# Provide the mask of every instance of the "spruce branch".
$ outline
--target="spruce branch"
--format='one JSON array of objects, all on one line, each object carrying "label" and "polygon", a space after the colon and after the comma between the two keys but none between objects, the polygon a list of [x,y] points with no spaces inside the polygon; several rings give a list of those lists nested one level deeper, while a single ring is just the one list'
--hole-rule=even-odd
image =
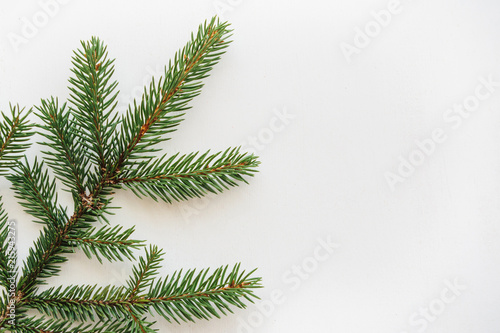
[{"label": "spruce branch", "polygon": [[[37,295],[24,299],[22,305],[35,309],[44,314],[57,318],[68,320],[90,321],[101,320],[112,320],[118,318],[128,318],[128,312],[127,307],[129,304],[126,298],[126,288],[111,286],[99,287],[96,285],[90,285],[80,286],[72,285],[65,288],[61,287],[55,288],[51,288]],[[137,315],[144,313],[139,307],[134,307]]]},{"label": "spruce branch", "polygon": [[226,311],[232,313],[230,306],[234,306],[238,308],[246,308],[245,303],[241,301],[242,297],[252,303],[254,298],[258,298],[252,291],[256,288],[260,288],[260,278],[251,277],[255,270],[248,273],[240,270],[240,264],[236,264],[230,272],[228,266],[216,268],[210,275],[208,269],[202,270],[197,274],[195,270],[189,270],[184,274],[180,270],[162,280],[159,280],[151,286],[148,299],[152,304],[153,309],[160,315],[169,321],[174,320],[179,324],[179,320],[186,321],[194,321],[194,318],[201,319],[220,318],[220,313],[225,315]]},{"label": "spruce branch", "polygon": [[22,305],[31,308],[36,309],[42,313],[59,319],[84,321],[89,320],[112,320],[116,318],[141,318],[149,311],[153,310],[169,321],[194,321],[194,319],[210,319],[232,311],[230,307],[246,308],[245,304],[240,298],[244,298],[251,302],[256,298],[253,289],[260,287],[260,278],[252,278],[253,271],[248,274],[240,270],[240,265],[236,264],[230,272],[227,266],[218,268],[211,273],[206,269],[196,274],[196,270],[189,270],[184,274],[180,271],[157,281],[151,281],[147,295],[130,298],[128,294],[128,288],[111,286],[101,287],[95,286],[75,286],[52,288],[37,295],[24,299]]},{"label": "spruce branch", "polygon": [[60,270],[59,265],[67,260],[62,254],[73,253],[72,249],[65,246],[67,238],[78,238],[81,232],[86,230],[91,227],[95,222],[107,212],[107,207],[111,199],[107,199],[103,197],[111,192],[110,188],[96,187],[90,195],[82,194],[81,201],[76,203],[75,211],[62,227],[55,231],[44,228],[39,237],[30,251],[24,265],[23,274],[20,279],[19,286],[21,294],[31,293],[36,284],[42,284],[44,279],[58,274]]},{"label": "spruce branch", "polygon": [[[12,117],[0,122],[0,174],[6,175],[23,207],[43,228],[24,261],[20,276],[16,274],[17,286],[12,298],[17,310],[17,322],[13,324],[8,320],[7,295],[2,289],[0,307],[0,331],[31,332],[156,332],[146,315],[155,312],[169,321],[188,321],[218,317],[231,311],[231,306],[243,308],[246,301],[254,302],[254,289],[260,287],[260,278],[253,277],[254,271],[247,274],[237,265],[232,269],[221,267],[212,272],[207,269],[197,272],[193,270],[174,272],[170,277],[158,278],[163,253],[157,246],[151,246],[135,265],[126,286],[80,286],[54,287],[39,293],[39,286],[47,283],[47,279],[60,273],[68,254],[79,248],[88,256],[103,260],[136,260],[133,251],[144,244],[131,238],[134,228],[124,229],[119,226],[95,226],[98,221],[109,222],[107,216],[112,214],[111,202],[115,191],[124,187],[130,188],[141,197],[146,195],[169,202],[220,192],[252,176],[259,163],[255,156],[242,153],[236,147],[214,154],[207,153],[176,154],[155,158],[151,153],[158,151],[155,144],[168,139],[164,136],[173,131],[181,120],[190,100],[200,93],[203,80],[227,48],[230,31],[227,23],[221,23],[215,18],[202,25],[184,48],[177,53],[162,78],[153,81],[139,104],[135,103],[122,118],[115,113],[117,83],[111,81],[114,68],[103,43],[97,38],[82,43],[82,50],[75,51],[73,76],[70,80],[70,107],[54,98],[42,100],[36,114],[42,123],[36,126],[47,141],[41,143],[50,149],[44,152],[44,162],[18,162],[32,133],[32,126],[18,108],[12,108]],[[58,204],[55,180],[50,177],[45,165],[49,166],[57,177],[73,195],[74,211],[70,216],[66,208]],[[6,227],[7,219],[0,205],[0,285],[6,286]],[[35,309],[50,318],[28,316],[28,309]]]},{"label": "spruce branch", "polygon": [[[160,136],[168,133],[172,124],[176,125],[178,120],[173,121],[166,114],[171,112],[175,113],[184,110],[191,99],[197,95],[202,86],[198,81],[206,77],[208,72],[218,60],[229,42],[221,38],[229,36],[228,23],[219,23],[214,17],[208,24],[201,25],[195,39],[193,34],[191,40],[182,51],[177,54],[166,76],[173,81],[163,80],[165,94],[158,95],[159,91],[152,91],[143,98],[143,106],[148,105],[132,113],[131,108],[120,124],[122,129],[120,144],[121,152],[111,167],[106,168],[107,172],[96,177],[91,187],[90,193],[80,194],[82,201],[75,203],[75,212],[63,228],[61,232],[51,236],[55,243],[50,243],[40,240],[37,245],[41,246],[46,245],[43,258],[38,257],[30,258],[33,266],[32,274],[22,279],[26,281],[26,286],[31,284],[44,269],[45,265],[52,261],[51,257],[55,257],[55,262],[59,261],[59,253],[66,253],[59,249],[63,240],[83,218],[84,222],[83,229],[89,227],[95,216],[104,216],[100,212],[94,215],[91,211],[99,210],[108,205],[109,201],[106,197],[113,193],[114,185],[113,180],[130,158],[135,158],[132,153],[142,153],[150,151],[148,147],[161,141]],[[84,51],[79,52],[82,63],[86,53],[106,55],[99,41],[84,44]],[[74,114],[78,111],[74,109],[73,114],[80,121],[95,124],[93,118]],[[195,93],[183,93],[181,89],[192,91],[193,86],[189,85],[185,86],[185,82],[197,81]],[[155,103],[145,103],[146,99],[150,100],[162,95]],[[100,47],[100,52],[92,48]],[[85,46],[90,46],[90,52]],[[88,112],[84,110],[79,110],[83,113]],[[78,69],[72,71],[77,74]],[[114,125],[109,126],[114,129]]]},{"label": "spruce branch", "polygon": [[151,322],[146,319],[148,318],[143,318],[137,317],[133,313],[129,306],[129,311],[132,318],[132,320],[126,320],[125,323],[127,323],[127,328],[126,326],[125,332],[138,333],[151,333],[158,332],[158,330],[153,327],[153,326],[155,322]]},{"label": "spruce branch", "polygon": [[118,83],[111,80],[114,70],[114,59],[108,59],[107,48],[98,38],[94,37],[88,42],[82,42],[82,49],[75,52],[72,63],[75,67],[71,69],[75,76],[70,79],[70,101],[72,114],[80,129],[78,133],[90,153],[91,160],[96,163],[102,173],[106,172],[109,160],[113,158],[115,129],[118,123],[117,121],[118,113],[113,112],[117,103],[116,99],[118,92],[114,92]]},{"label": "spruce branch", "polygon": [[34,291],[37,284],[45,284],[45,279],[59,274],[60,269],[60,264],[67,261],[66,254],[73,253],[73,246],[68,247],[67,240],[73,238],[78,238],[84,230],[88,230],[97,220],[101,216],[106,212],[106,206],[109,200],[103,199],[104,202],[97,203],[82,199],[73,215],[67,220],[63,227],[57,230],[45,228],[41,231],[40,235],[29,252],[28,256],[25,260],[21,276],[18,285],[19,292],[23,295],[31,294]]},{"label": "spruce branch", "polygon": [[61,242],[59,235],[61,233],[56,233],[51,229],[44,227],[39,236],[30,249],[27,257],[24,261],[21,277],[19,278],[17,290],[20,295],[24,296],[32,294],[36,290],[38,285],[46,284],[46,279],[58,275],[61,269],[60,265],[68,260],[65,255],[74,251],[70,248],[60,246]]},{"label": "spruce branch", "polygon": [[131,299],[142,296],[142,292],[150,283],[153,280],[154,276],[158,274],[157,270],[160,268],[160,264],[163,259],[162,257],[163,253],[157,246],[150,246],[149,250],[146,250],[146,258],[140,257],[139,260],[138,265],[134,266],[132,278],[127,282],[129,294],[128,297]]},{"label": "spruce branch", "polygon": [[37,116],[42,120],[43,124],[38,126],[43,130],[41,133],[48,141],[39,143],[50,148],[49,152],[44,150],[45,160],[65,186],[66,186],[76,194],[81,194],[85,193],[86,167],[88,163],[88,158],[86,155],[86,150],[82,148],[82,143],[78,134],[82,130],[77,128],[70,114],[66,108],[66,102],[60,107],[57,99],[53,98],[49,100],[42,100],[40,106],[36,107],[38,111]]},{"label": "spruce branch", "polygon": [[71,326],[71,322],[67,322],[50,319],[30,317],[24,317],[17,322],[16,325],[7,325],[6,329],[7,328],[17,332],[36,333],[42,333],[68,332]]},{"label": "spruce branch", "polygon": [[239,152],[239,148],[230,148],[225,151],[212,154],[208,151],[203,154],[193,153],[181,156],[177,154],[168,157],[166,155],[157,159],[143,161],[131,169],[126,169],[116,181],[125,187],[129,188],[139,197],[149,196],[155,200],[159,198],[167,202],[184,200],[195,197],[200,197],[209,192],[214,193],[221,192],[231,186],[238,186],[237,181],[246,182],[244,176],[253,176],[259,163],[254,155],[243,154]]},{"label": "spruce branch", "polygon": [[123,164],[132,163],[136,159],[146,157],[151,153],[157,151],[153,146],[168,139],[167,134],[173,132],[182,119],[183,112],[191,108],[188,104],[195,96],[199,95],[203,85],[200,81],[208,76],[210,71],[219,60],[228,44],[231,31],[226,23],[221,23],[214,17],[211,21],[200,26],[196,35],[192,34],[191,39],[184,48],[177,52],[165,72],[165,77],[161,78],[156,82],[153,78],[148,91],[145,89],[143,97],[138,105],[134,100],[134,106],[129,108],[127,114],[122,118],[121,137],[119,148],[120,154],[115,166],[116,171],[120,169]]},{"label": "spruce branch", "polygon": [[48,172],[44,167],[43,162],[39,163],[36,159],[31,167],[26,158],[23,163],[19,163],[13,168],[12,173],[6,177],[12,183],[12,187],[16,193],[15,197],[20,200],[21,205],[25,208],[25,212],[33,216],[37,222],[45,224],[55,229],[59,229],[65,224],[67,217],[63,208],[57,204],[56,182],[50,179]]},{"label": "spruce branch", "polygon": [[[16,249],[15,248],[11,236],[13,236],[10,231],[10,226],[7,214],[3,208],[3,204],[0,196],[0,287],[8,288],[10,283],[8,279],[10,276],[9,272],[11,272],[13,264],[17,257]],[[2,295],[1,300],[7,300],[7,295]],[[6,292],[3,289],[2,292]],[[2,310],[0,307],[0,313]]]},{"label": "spruce branch", "polygon": [[134,231],[134,227],[122,231],[122,226],[108,227],[104,226],[97,231],[95,227],[86,231],[82,231],[79,237],[72,237],[66,236],[62,245],[67,247],[75,246],[83,250],[88,258],[96,257],[101,264],[103,258],[109,261],[123,261],[124,259],[135,260],[133,250],[143,246],[142,241],[131,239],[129,238]]},{"label": "spruce branch", "polygon": [[19,106],[14,106],[10,105],[11,111],[10,117],[2,112],[0,122],[0,175],[6,175],[15,164],[18,159],[22,157],[24,152],[31,145],[28,141],[33,134],[32,128],[32,124],[27,120],[31,110],[24,112],[24,109],[20,109]]}]

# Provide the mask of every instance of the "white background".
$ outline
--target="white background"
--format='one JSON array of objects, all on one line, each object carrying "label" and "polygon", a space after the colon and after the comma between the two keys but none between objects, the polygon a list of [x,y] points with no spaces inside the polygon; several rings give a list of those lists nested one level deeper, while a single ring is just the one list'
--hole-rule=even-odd
[{"label": "white background", "polygon": [[[108,44],[110,55],[116,58],[116,78],[120,83],[121,105],[163,67],[201,22],[220,12],[234,26],[233,44],[214,71],[179,129],[163,147],[169,152],[220,149],[241,144],[256,150],[262,162],[259,173],[246,184],[209,199],[171,205],[138,199],[129,192],[119,192],[114,203],[122,208],[111,221],[128,226],[137,225],[136,236],[165,249],[164,275],[184,267],[212,267],[239,262],[247,269],[257,268],[266,288],[257,292],[263,301],[221,319],[178,325],[158,319],[160,332],[305,332],[389,333],[414,332],[494,333],[500,331],[500,242],[500,86],[459,124],[443,118],[454,104],[471,101],[482,78],[500,82],[500,6],[497,1],[402,0],[386,26],[381,27],[370,13],[388,9],[389,0],[323,1],[70,1],[59,5],[56,13],[43,23],[43,1],[2,2],[0,6],[0,107],[5,113],[10,102],[29,107],[52,95],[65,100],[72,52],[80,42],[96,34]],[[127,262],[102,265],[76,253],[53,284],[124,283],[131,266]],[[389,172],[396,176],[402,159],[418,156],[416,141],[428,140],[436,128],[441,128],[446,136],[410,175],[391,188],[385,177]],[[15,202],[6,180],[0,183],[10,216],[19,223],[19,249],[23,257],[39,230]],[[345,56],[340,46],[355,46],[356,31],[371,27],[371,38],[350,57]],[[340,245],[323,262],[314,256],[315,250],[328,237]],[[26,20],[39,24],[38,32],[22,36]],[[286,124],[275,122],[276,112],[294,115]],[[298,276],[292,270],[305,264],[310,273]],[[446,281],[459,284],[462,290],[451,294]],[[280,302],[269,305],[272,293],[283,292]],[[27,39],[17,46],[9,40],[15,34]],[[418,312],[430,308],[428,320]],[[257,145],[250,143],[250,137],[257,137]]]}]

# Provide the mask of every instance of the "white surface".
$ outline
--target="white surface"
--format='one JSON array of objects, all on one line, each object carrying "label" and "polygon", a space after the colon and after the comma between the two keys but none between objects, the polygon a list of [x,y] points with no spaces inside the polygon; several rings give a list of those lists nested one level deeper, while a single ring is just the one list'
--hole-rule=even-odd
[{"label": "white surface", "polygon": [[[250,149],[249,137],[261,136],[265,143],[260,142],[261,172],[246,185],[207,200],[169,205],[140,200],[127,192],[119,193],[115,203],[124,207],[112,221],[128,226],[137,225],[137,237],[166,249],[164,274],[183,267],[211,267],[241,261],[245,268],[258,267],[266,288],[258,293],[264,301],[223,319],[171,326],[159,318],[160,332],[305,332],[388,333],[417,332],[492,333],[500,330],[500,242],[500,86],[457,128],[443,118],[447,109],[473,95],[481,77],[500,81],[499,6],[498,1],[418,1],[402,0],[390,23],[348,62],[341,50],[342,42],[353,44],[356,27],[363,29],[374,20],[370,13],[389,7],[390,1],[176,1],[72,1],[67,3],[16,52],[7,37],[9,33],[21,34],[23,16],[29,20],[43,9],[38,1],[4,2],[0,5],[0,108],[7,111],[9,101],[28,107],[51,95],[66,99],[71,53],[81,41],[97,34],[108,44],[111,56],[116,58],[116,78],[123,96],[130,96],[182,46],[199,23],[215,14],[217,3],[229,4],[222,16],[234,25],[234,42],[215,70],[182,125],[165,148],[172,152],[223,148],[244,143]],[[102,266],[77,254],[53,283],[123,283],[130,266],[124,263]],[[446,137],[413,173],[392,191],[385,178],[387,172],[396,173],[401,160],[417,150],[415,140],[429,139],[436,128],[442,128]],[[19,247],[23,255],[39,230],[8,197],[9,215],[20,223]],[[318,252],[323,260],[301,279],[291,271],[295,265],[313,265],[318,239],[328,238],[341,245],[330,254]],[[274,109],[295,115],[289,123],[276,129]],[[457,280],[466,290],[448,292],[447,283]],[[440,314],[425,319],[418,311],[429,307]],[[11,195],[7,182],[0,182],[2,195]],[[271,308],[269,300],[280,291],[284,294]],[[182,208],[199,213],[186,218]]]}]

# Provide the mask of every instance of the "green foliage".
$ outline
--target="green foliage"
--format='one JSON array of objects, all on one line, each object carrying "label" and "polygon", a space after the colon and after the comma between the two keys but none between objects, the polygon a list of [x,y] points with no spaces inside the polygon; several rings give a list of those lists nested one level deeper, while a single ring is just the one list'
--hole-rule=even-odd
[{"label": "green foliage", "polygon": [[67,220],[67,217],[62,207],[58,206],[57,202],[56,183],[54,179],[51,180],[48,173],[48,170],[44,170],[43,162],[39,163],[35,160],[31,167],[26,159],[22,162],[18,163],[7,177],[11,183],[16,194],[15,196],[24,208],[26,212],[34,217],[36,222],[44,223],[50,227],[56,229],[62,228]]},{"label": "green foliage", "polygon": [[[7,214],[3,208],[3,205],[0,201],[0,285],[7,289],[9,285],[8,277],[9,279],[9,259],[14,257],[12,255],[15,248],[14,248],[9,236],[9,226]],[[2,295],[2,299],[6,298]],[[2,309],[0,304],[0,306],[0,312]],[[6,292],[3,289],[2,292]]]},{"label": "green foliage", "polygon": [[166,134],[172,132],[182,119],[184,112],[190,108],[188,104],[195,96],[199,95],[203,85],[200,81],[208,76],[210,71],[219,60],[224,51],[228,46],[231,31],[226,23],[218,23],[214,17],[210,22],[200,25],[197,35],[192,34],[191,39],[183,49],[176,53],[173,60],[165,70],[165,76],[156,81],[152,81],[149,88],[145,90],[141,101],[130,107],[122,120],[121,135],[119,142],[119,158],[116,165],[133,163],[135,159],[147,156],[151,153],[157,151],[153,146],[167,139]]},{"label": "green foliage", "polygon": [[32,125],[28,122],[27,118],[30,112],[31,111],[25,112],[17,106],[11,106],[11,113],[10,117],[7,115],[2,113],[0,121],[0,175],[6,175],[18,159],[22,157],[24,152],[31,145],[28,141],[33,134]]},{"label": "green foliage", "polygon": [[43,130],[39,132],[48,140],[40,143],[51,149],[43,152],[46,154],[44,159],[64,185],[76,194],[85,193],[86,167],[89,163],[86,150],[82,148],[81,140],[77,134],[82,131],[76,127],[70,113],[66,109],[66,104],[63,104],[60,108],[57,99],[51,98],[49,101],[45,100],[41,100],[41,105],[36,107],[38,111],[37,116],[43,123],[38,127]]},{"label": "green foliage", "polygon": [[[237,263],[232,269],[226,266],[215,269],[177,271],[166,277],[160,275],[163,251],[154,245],[147,247],[145,256],[135,259],[135,251],[145,243],[133,238],[134,229],[111,224],[113,194],[120,189],[130,189],[139,196],[171,202],[220,192],[245,181],[247,176],[253,176],[259,163],[256,157],[232,148],[213,154],[207,153],[169,154],[157,157],[158,143],[169,139],[166,135],[173,131],[189,108],[188,102],[200,93],[202,86],[201,80],[207,77],[230,42],[228,24],[214,19],[200,26],[185,47],[175,54],[163,77],[152,81],[140,101],[135,101],[122,116],[116,110],[117,82],[112,80],[114,59],[109,59],[106,46],[97,37],[82,43],[82,47],[74,53],[69,102],[60,104],[57,98],[42,99],[35,112],[40,122],[28,122],[29,113],[11,106],[11,113],[0,120],[0,173],[10,181],[16,197],[25,211],[33,217],[33,221],[42,224],[42,229],[19,270],[9,271],[8,260],[18,256],[9,237],[10,223],[0,201],[0,332],[77,332],[82,333],[115,332],[157,332],[149,316],[155,313],[171,322],[191,321],[216,317],[232,312],[232,307],[243,308],[255,299],[254,289],[260,287],[260,278],[254,276],[254,270],[246,274]],[[40,291],[40,286],[48,283],[49,278],[59,275],[70,253],[81,251],[98,262],[127,260],[135,263],[127,283],[121,286],[59,286]],[[35,130],[45,140],[38,143],[44,147],[43,158],[30,161],[23,155]],[[57,197],[59,187],[71,193],[74,207],[61,206]],[[15,321],[8,315],[12,304],[16,309]],[[38,311],[42,316],[33,316],[32,309]]]},{"label": "green foliage", "polygon": [[165,155],[157,159],[147,160],[135,165],[133,169],[124,170],[118,182],[129,188],[139,197],[148,196],[155,200],[159,198],[167,202],[184,200],[195,197],[200,197],[209,192],[214,193],[221,192],[229,186],[238,186],[237,181],[246,182],[243,176],[252,176],[259,163],[254,155],[240,154],[238,148],[230,148],[225,151],[210,155],[208,151],[203,154],[193,153],[180,156],[176,154],[171,156]]},{"label": "green foliage", "polygon": [[129,294],[130,288],[110,286],[103,287],[94,286],[75,286],[51,288],[26,301],[25,306],[36,309],[43,313],[60,319],[84,321],[91,320],[110,321],[116,318],[129,318],[131,314],[138,318],[153,310],[169,321],[192,321],[196,318],[201,319],[219,318],[221,313],[232,312],[230,305],[241,308],[246,307],[241,298],[251,301],[253,296],[252,289],[259,286],[260,278],[250,278],[251,273],[240,272],[239,264],[229,271],[227,266],[218,268],[210,273],[208,269],[202,270],[196,274],[195,270],[189,270],[184,274],[180,271],[157,281],[148,278],[148,293],[141,295]]},{"label": "green foliage", "polygon": [[110,80],[114,72],[113,60],[108,59],[106,47],[99,39],[94,37],[88,42],[82,42],[82,49],[75,52],[72,63],[75,67],[71,70],[75,76],[69,79],[71,95],[70,102],[74,105],[71,109],[73,118],[80,128],[77,134],[80,138],[80,144],[87,149],[93,162],[99,167],[101,172],[106,172],[108,161],[113,159],[114,145],[114,135],[117,124],[118,114],[113,112],[117,102],[115,101],[118,93],[114,91],[119,83]]},{"label": "green foliage", "polygon": [[76,246],[81,249],[86,254],[88,258],[96,257],[101,264],[103,258],[109,261],[123,261],[124,259],[133,260],[134,258],[134,254],[133,250],[138,248],[143,245],[141,241],[130,239],[130,237],[134,231],[134,228],[129,228],[122,232],[123,227],[119,226],[111,227],[105,226],[97,230],[94,228],[81,232],[79,237],[67,237],[64,241],[64,246]]},{"label": "green foliage", "polygon": [[128,287],[128,295],[130,298],[134,298],[138,296],[143,297],[142,292],[150,283],[154,277],[154,276],[158,274],[157,270],[161,267],[160,264],[163,259],[162,258],[163,252],[156,246],[151,246],[149,250],[150,251],[146,250],[146,258],[140,256],[139,260],[138,265],[134,266],[133,271],[131,278],[127,283]]},{"label": "green foliage", "polygon": [[209,319],[214,316],[219,318],[219,312],[226,315],[226,311],[232,312],[230,306],[245,308],[242,298],[252,302],[253,289],[259,287],[260,278],[250,278],[254,271],[247,273],[240,271],[240,265],[236,264],[229,273],[228,266],[218,268],[210,275],[208,269],[202,270],[197,274],[194,270],[189,270],[184,274],[177,272],[166,278],[155,283],[148,294],[148,300],[152,302],[152,306],[156,312],[168,320],[194,321],[194,318],[203,319]]}]

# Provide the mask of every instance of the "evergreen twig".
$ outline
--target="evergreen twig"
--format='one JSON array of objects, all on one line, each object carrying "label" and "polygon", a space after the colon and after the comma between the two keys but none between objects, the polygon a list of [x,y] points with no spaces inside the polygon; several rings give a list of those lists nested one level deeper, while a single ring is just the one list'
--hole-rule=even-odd
[{"label": "evergreen twig", "polygon": [[[230,42],[228,24],[213,19],[201,25],[184,48],[174,55],[162,78],[154,79],[140,101],[133,104],[122,117],[116,112],[117,82],[112,80],[114,65],[103,42],[94,37],[74,53],[69,104],[60,104],[56,98],[42,100],[35,114],[41,121],[35,125],[28,121],[29,112],[24,112],[18,106],[12,107],[10,115],[2,115],[0,122],[0,173],[10,181],[16,197],[27,213],[43,226],[19,272],[10,270],[7,262],[18,255],[9,237],[9,221],[0,201],[0,332],[78,332],[82,333],[115,332],[157,332],[148,316],[153,312],[169,321],[179,322],[214,318],[232,311],[231,307],[244,308],[245,301],[252,302],[255,298],[254,289],[260,287],[260,278],[253,276],[255,272],[245,273],[238,264],[233,267],[223,266],[212,271],[208,269],[179,271],[162,278],[160,273],[163,251],[156,246],[147,247],[145,256],[135,260],[135,251],[145,243],[131,238],[135,228],[124,229],[120,226],[99,226],[99,222],[109,222],[113,193],[121,188],[129,188],[140,197],[146,196],[168,202],[203,196],[209,192],[217,193],[246,181],[245,177],[253,176],[259,163],[256,157],[232,148],[214,154],[206,153],[171,154],[156,158],[155,153],[159,151],[157,144],[168,139],[167,135],[179,124],[192,99],[200,93],[203,79],[207,77]],[[95,285],[53,287],[41,292],[38,288],[50,278],[59,274],[70,253],[78,249],[99,261],[131,260],[136,262],[126,285],[102,287]],[[36,158],[31,163],[24,155],[35,127],[44,140],[43,162]],[[57,198],[58,185],[50,171],[72,195],[74,212],[68,215],[68,208],[59,204]],[[43,316],[32,316],[30,309],[38,310]],[[9,316],[15,306],[15,319]]]}]

